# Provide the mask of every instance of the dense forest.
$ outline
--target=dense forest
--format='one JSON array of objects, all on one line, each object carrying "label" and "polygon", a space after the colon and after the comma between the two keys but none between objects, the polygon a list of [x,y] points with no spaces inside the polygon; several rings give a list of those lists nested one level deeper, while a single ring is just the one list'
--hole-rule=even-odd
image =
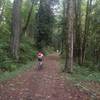
[{"label": "dense forest", "polygon": [[0,100],[100,100],[100,0],[0,0]]},{"label": "dense forest", "polygon": [[60,50],[59,51],[62,58],[63,59],[64,58],[65,63],[64,67],[64,71],[73,72],[74,67],[75,65],[84,66],[88,67],[93,70],[100,70],[100,5],[100,0],[47,0],[0,0],[0,70],[3,71],[10,71],[14,70],[19,66],[33,60],[36,56],[36,52],[40,50],[45,52],[46,53],[52,51]]}]

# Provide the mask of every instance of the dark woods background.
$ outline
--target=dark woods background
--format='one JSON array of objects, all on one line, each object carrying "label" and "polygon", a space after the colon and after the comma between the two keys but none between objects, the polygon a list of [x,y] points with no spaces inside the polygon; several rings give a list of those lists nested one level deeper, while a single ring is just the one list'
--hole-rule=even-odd
[{"label": "dark woods background", "polygon": [[58,49],[59,50],[62,57],[65,61],[64,72],[66,69],[69,73],[73,71],[73,66],[77,64],[81,66],[89,67],[90,69],[95,70],[100,70],[100,9],[99,4],[100,6],[100,0],[47,0],[14,0],[12,3],[12,0],[0,0],[0,69],[4,71],[6,70],[10,70],[11,71],[15,69],[21,64],[31,61],[36,55],[37,50],[41,50],[46,53],[57,50]]}]

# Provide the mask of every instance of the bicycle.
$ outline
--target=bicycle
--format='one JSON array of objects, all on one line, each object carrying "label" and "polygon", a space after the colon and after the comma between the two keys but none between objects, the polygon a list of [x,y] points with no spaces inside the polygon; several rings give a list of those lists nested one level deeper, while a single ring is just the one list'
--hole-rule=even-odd
[{"label": "bicycle", "polygon": [[41,70],[43,67],[43,61],[38,61],[38,70]]}]

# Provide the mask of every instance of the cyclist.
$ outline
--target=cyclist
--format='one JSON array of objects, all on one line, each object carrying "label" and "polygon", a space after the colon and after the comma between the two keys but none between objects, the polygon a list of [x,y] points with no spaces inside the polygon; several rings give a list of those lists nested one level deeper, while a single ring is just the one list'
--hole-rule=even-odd
[{"label": "cyclist", "polygon": [[38,62],[38,69],[41,69],[43,65],[43,60],[44,54],[43,53],[39,51],[37,54]]}]

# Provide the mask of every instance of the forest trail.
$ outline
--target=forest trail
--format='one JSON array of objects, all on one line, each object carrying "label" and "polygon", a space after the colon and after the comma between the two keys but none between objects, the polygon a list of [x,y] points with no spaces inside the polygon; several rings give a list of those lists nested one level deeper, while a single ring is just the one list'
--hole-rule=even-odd
[{"label": "forest trail", "polygon": [[88,93],[87,93],[84,91],[80,90],[72,85],[68,79],[65,83],[65,80],[62,74],[60,71],[58,66],[60,66],[59,64],[59,60],[60,60],[58,55],[56,54],[52,54],[48,56],[46,56],[44,61],[45,63],[44,68],[40,71],[34,70],[34,66],[32,69],[25,72],[21,75],[19,75],[15,78],[7,81],[0,84],[0,100],[92,100],[89,97]]}]

